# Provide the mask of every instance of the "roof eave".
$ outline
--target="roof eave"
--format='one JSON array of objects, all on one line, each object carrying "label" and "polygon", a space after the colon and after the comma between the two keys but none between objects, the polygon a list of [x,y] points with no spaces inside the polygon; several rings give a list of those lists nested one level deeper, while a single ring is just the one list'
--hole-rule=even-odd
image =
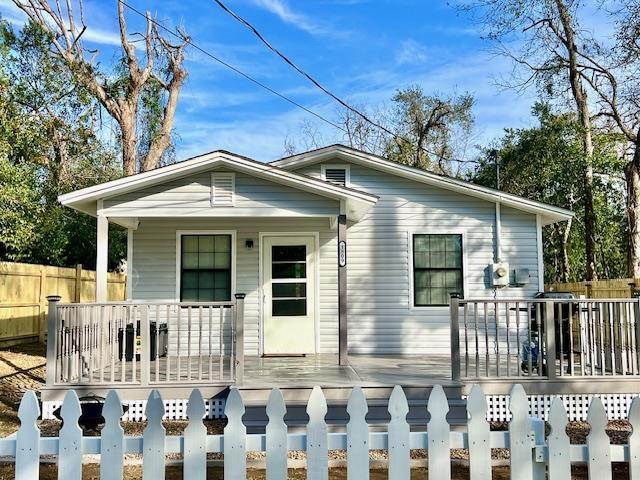
[{"label": "roof eave", "polygon": [[394,163],[385,159],[339,145],[332,145],[312,152],[308,155],[304,153],[271,162],[268,164],[284,169],[295,166],[299,167],[316,163],[328,157],[335,155],[342,156],[346,159],[357,159],[375,164],[374,166],[384,171],[388,171],[419,182],[427,183],[450,190],[473,196],[492,202],[499,202],[507,206],[542,216],[545,225],[570,219],[575,215],[568,210],[510,194],[471,183],[422,171],[403,165]]},{"label": "roof eave", "polygon": [[94,216],[97,214],[97,204],[99,200],[123,194],[150,185],[162,182],[175,177],[218,166],[228,166],[242,172],[299,189],[304,189],[309,192],[336,200],[348,202],[354,205],[350,219],[358,219],[376,203],[379,197],[369,193],[335,185],[316,179],[241,157],[225,152],[215,152],[185,162],[149,172],[108,182],[59,196],[61,204]]}]

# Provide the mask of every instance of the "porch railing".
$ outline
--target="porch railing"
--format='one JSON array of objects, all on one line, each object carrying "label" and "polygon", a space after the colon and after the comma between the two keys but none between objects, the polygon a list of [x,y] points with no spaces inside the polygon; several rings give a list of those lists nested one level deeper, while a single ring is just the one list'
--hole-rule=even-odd
[{"label": "porch railing", "polygon": [[242,379],[243,353],[238,347],[243,341],[244,294],[237,294],[235,301],[208,303],[149,302],[134,301],[81,304],[59,304],[59,297],[50,297],[47,348],[47,385],[130,385],[142,387],[173,384],[230,384]]},{"label": "porch railing", "polygon": [[564,377],[590,377],[627,378],[640,376],[640,299],[461,299],[453,295],[451,301],[451,329],[452,379],[510,378],[557,379]]}]

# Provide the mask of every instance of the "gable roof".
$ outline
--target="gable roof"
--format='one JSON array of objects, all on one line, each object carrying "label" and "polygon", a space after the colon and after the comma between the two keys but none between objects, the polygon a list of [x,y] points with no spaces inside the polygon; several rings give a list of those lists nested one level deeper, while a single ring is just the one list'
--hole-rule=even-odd
[{"label": "gable roof", "polygon": [[289,171],[223,150],[219,150],[163,167],[96,185],[59,196],[59,201],[64,205],[95,216],[97,212],[97,201],[138,190],[219,166],[224,166],[241,172],[339,201],[344,202],[345,212],[350,219],[358,220],[377,202],[378,196],[347,187],[343,187],[304,175]]},{"label": "gable roof", "polygon": [[573,212],[565,209],[479,185],[394,162],[380,156],[371,154],[340,144],[335,144],[292,156],[286,157],[270,162],[270,165],[289,170],[331,159],[340,159],[415,181],[489,201],[498,203],[518,210],[541,215],[542,224],[545,225],[573,218]]}]

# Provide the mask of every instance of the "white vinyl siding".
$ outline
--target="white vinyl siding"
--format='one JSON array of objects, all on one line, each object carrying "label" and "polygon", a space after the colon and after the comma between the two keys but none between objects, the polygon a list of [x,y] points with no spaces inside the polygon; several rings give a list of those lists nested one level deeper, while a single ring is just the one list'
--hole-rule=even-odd
[{"label": "white vinyl siding", "polygon": [[238,217],[261,216],[324,216],[337,214],[338,201],[258,178],[243,173],[235,172],[233,206],[211,206],[212,184],[212,171],[204,171],[179,179],[142,189],[142,190],[105,199],[103,214],[108,216],[169,217],[180,217],[229,216]]},{"label": "white vinyl siding", "polygon": [[[236,251],[235,278],[235,292],[246,293],[245,308],[245,350],[247,354],[258,355],[260,298],[259,293],[259,265],[260,261],[259,232],[319,232],[319,279],[320,287],[319,310],[319,350],[324,353],[337,351],[338,324],[337,319],[337,248],[336,231],[330,229],[328,218],[298,218],[293,221],[289,218],[227,218],[221,219],[157,218],[142,218],[137,230],[133,232],[132,279],[132,298],[138,300],[176,301],[176,231],[236,230],[235,247]],[[250,249],[245,247],[246,240],[254,240],[254,246]]]},{"label": "white vinyl siding", "polygon": [[[350,225],[347,232],[348,258],[348,291],[349,349],[353,353],[405,354],[449,353],[449,307],[413,307],[411,295],[410,233],[462,233],[464,248],[464,286],[466,298],[492,298],[495,292],[489,286],[488,265],[493,262],[495,243],[495,204],[468,196],[404,179],[352,163],[350,167],[350,187],[379,195],[381,199],[360,222]],[[530,283],[522,288],[508,288],[497,291],[496,295],[501,298],[522,296],[530,297],[537,291],[538,271],[535,215],[502,207],[502,260],[510,262],[510,268],[528,268],[531,276]],[[295,171],[318,178],[321,178],[321,165],[315,164]]]}]

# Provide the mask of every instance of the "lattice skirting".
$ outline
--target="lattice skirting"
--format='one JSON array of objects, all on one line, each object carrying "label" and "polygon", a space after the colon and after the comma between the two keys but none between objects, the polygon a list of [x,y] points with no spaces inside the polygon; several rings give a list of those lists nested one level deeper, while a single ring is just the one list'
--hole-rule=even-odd
[{"label": "lattice skirting", "polygon": [[[610,420],[626,419],[632,400],[640,394],[570,394],[560,396],[567,410],[568,416],[570,421],[586,420],[590,401],[595,395],[602,399],[607,415]],[[490,421],[509,421],[511,417],[509,409],[509,395],[487,395],[488,412],[486,417]],[[551,403],[555,395],[530,395],[529,400],[529,411],[530,415],[546,420]],[[188,403],[188,399],[165,400],[166,420],[187,420],[186,412]],[[146,420],[144,413],[147,401],[142,399],[134,401],[123,401],[123,405],[127,405],[129,409],[123,417],[124,421],[142,421]],[[223,399],[210,399],[205,401],[207,419],[223,418],[225,402]],[[62,402],[44,402],[42,419],[54,419],[53,411],[60,406]]]},{"label": "lattice skirting", "polygon": [[[632,400],[640,394],[579,394],[557,395],[529,395],[529,409],[530,415],[546,420],[553,399],[557,396],[561,398],[565,406],[570,421],[586,421],[590,401],[595,396],[600,397],[604,405],[609,420],[627,419],[628,413]],[[509,409],[509,395],[487,395],[488,412],[486,417],[490,421],[509,421],[511,417]]]},{"label": "lattice skirting", "polygon": [[[187,420],[187,411],[188,399],[177,399],[164,401],[166,414],[164,418],[167,420]],[[128,410],[123,417],[123,421],[143,421],[147,419],[144,413],[147,402],[146,400],[124,400],[122,404],[128,406]],[[205,401],[206,414],[205,418],[209,419],[224,418],[224,413],[225,399],[209,399]],[[42,410],[42,419],[55,419],[53,413],[63,402],[44,402]]]}]

